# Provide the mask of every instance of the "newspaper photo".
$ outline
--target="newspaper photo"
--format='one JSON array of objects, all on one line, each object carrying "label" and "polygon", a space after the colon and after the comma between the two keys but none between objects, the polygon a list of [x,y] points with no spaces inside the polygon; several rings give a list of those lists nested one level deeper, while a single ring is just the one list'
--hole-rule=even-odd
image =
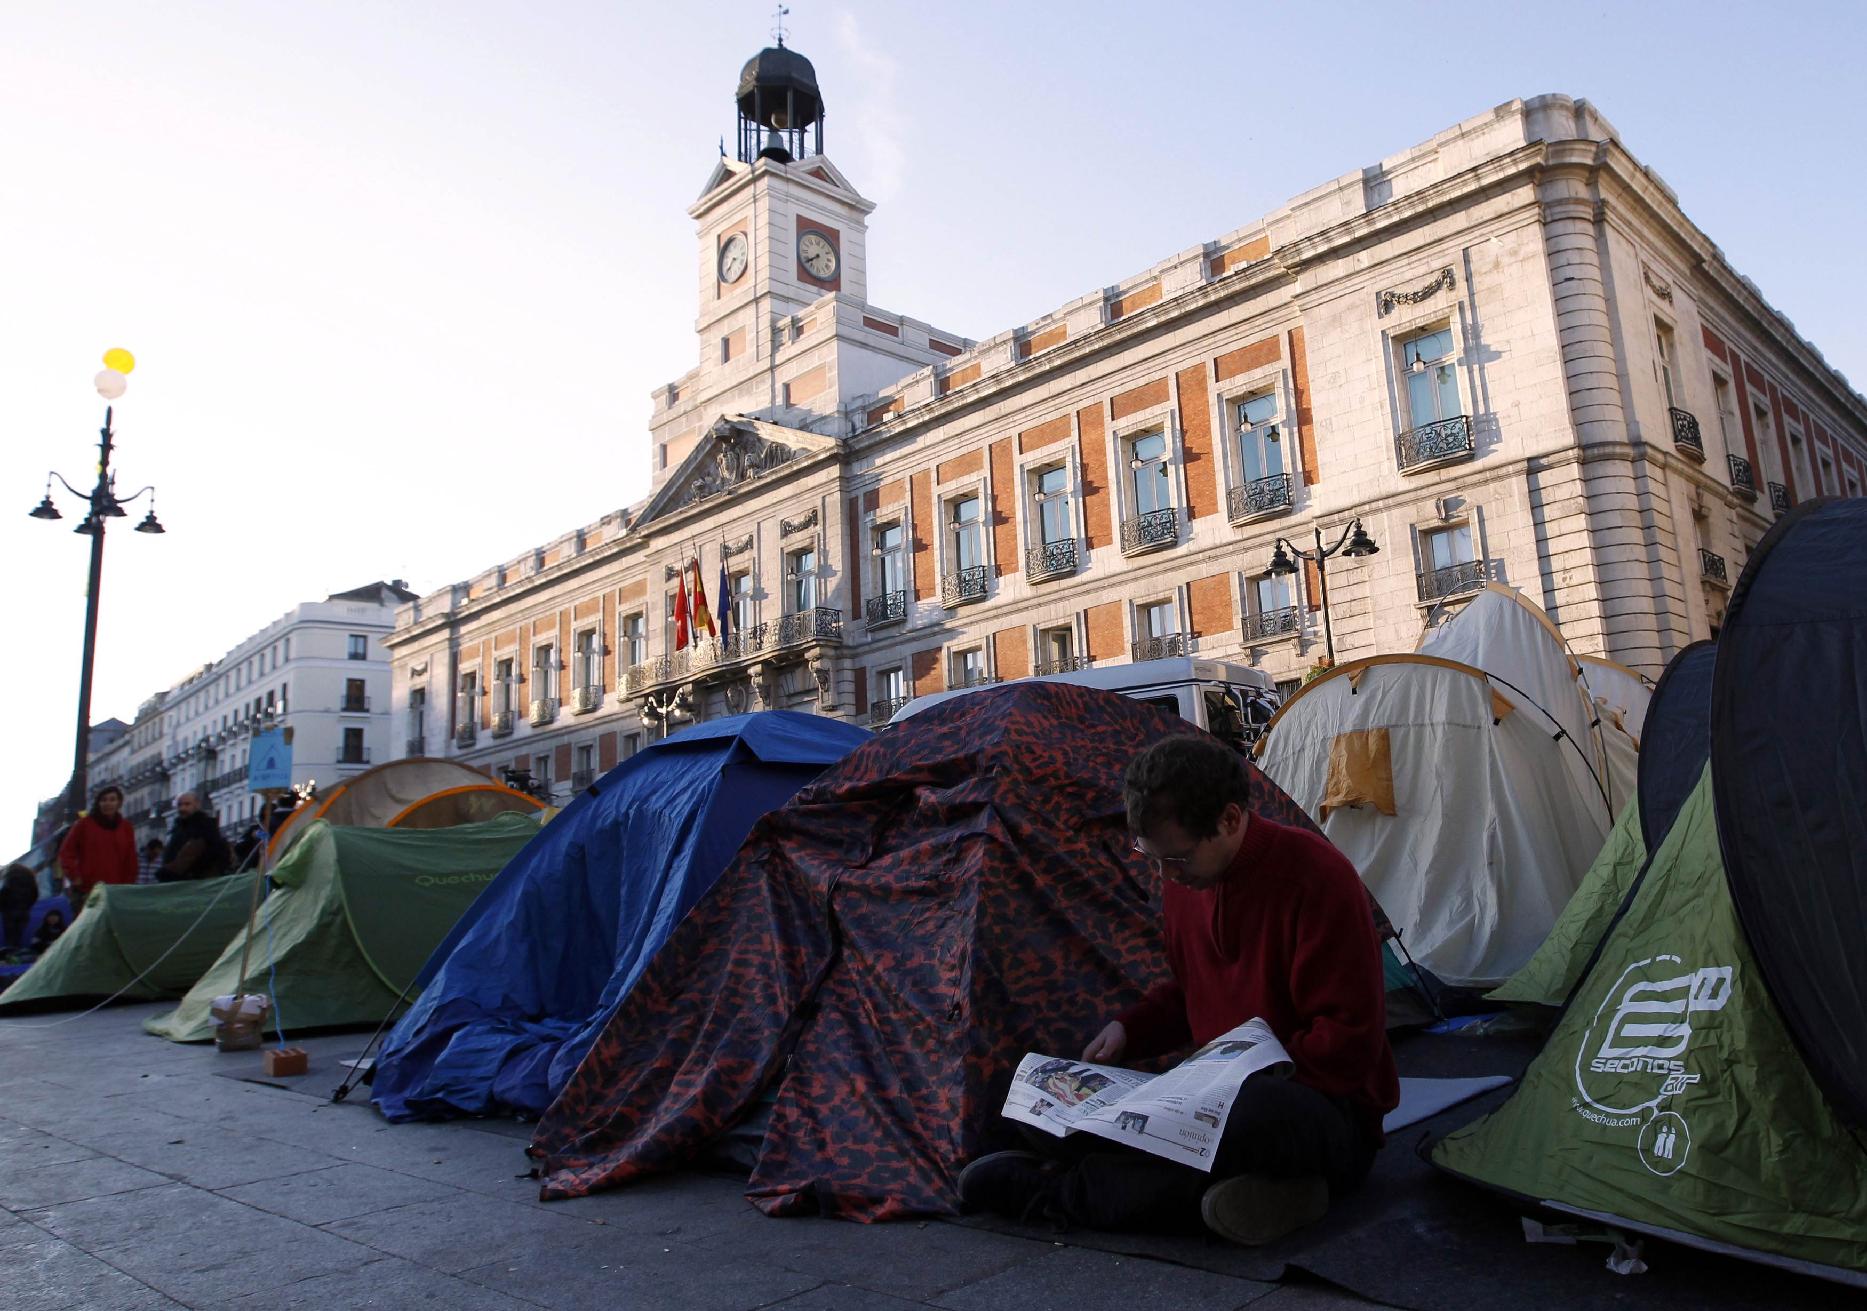
[{"label": "newspaper photo", "polygon": [[1246,1079],[1261,1072],[1284,1076],[1292,1068],[1288,1055],[1264,1021],[1256,1017],[1219,1036],[1172,1069],[1160,1075],[1031,1053],[1019,1063],[1002,1114],[1061,1137],[1074,1132],[1088,1132],[1209,1172],[1231,1106]]}]

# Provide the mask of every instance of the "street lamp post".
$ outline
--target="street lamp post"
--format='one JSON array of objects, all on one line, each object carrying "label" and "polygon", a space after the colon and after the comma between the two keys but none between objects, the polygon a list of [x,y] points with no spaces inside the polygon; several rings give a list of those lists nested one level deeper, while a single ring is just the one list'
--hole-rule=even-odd
[{"label": "street lamp post", "polygon": [[[126,497],[118,497],[110,464],[114,446],[113,407],[107,405],[105,421],[100,433],[96,484],[89,493],[81,492],[56,471],[48,473],[46,493],[30,517],[50,521],[64,518],[50,496],[54,478],[85,505],[84,517],[73,531],[91,538],[79,698],[72,774],[67,795],[67,820],[75,820],[84,808],[88,785],[89,720],[106,525],[109,519],[126,516],[125,506],[148,494],[151,498],[148,511],[134,531],[147,534],[163,534],[165,530],[154,514],[154,486],[147,486]],[[122,396],[125,376],[135,364],[126,351],[112,350],[105,355],[106,369],[97,375],[96,388],[109,400]]]},{"label": "street lamp post", "polygon": [[1297,548],[1286,538],[1278,537],[1268,571],[1271,575],[1282,577],[1294,574],[1297,568],[1296,559],[1301,559],[1315,564],[1318,572],[1319,606],[1322,616],[1327,660],[1333,666],[1335,656],[1328,602],[1327,573],[1327,560],[1339,553],[1351,558],[1362,558],[1379,552],[1379,546],[1366,534],[1357,516],[1344,530],[1333,546],[1325,547],[1321,527],[1315,526],[1315,547],[1308,551]]}]

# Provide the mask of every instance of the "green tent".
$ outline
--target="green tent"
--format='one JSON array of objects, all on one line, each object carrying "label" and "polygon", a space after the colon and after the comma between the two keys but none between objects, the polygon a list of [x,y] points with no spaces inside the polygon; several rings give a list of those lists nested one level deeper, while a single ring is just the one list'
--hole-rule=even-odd
[{"label": "green tent", "polygon": [[1639,815],[1648,853],[1521,1086],[1499,1110],[1441,1140],[1432,1160],[1448,1172],[1559,1212],[1867,1288],[1867,827],[1859,800],[1867,791],[1867,618],[1867,499],[1809,501],[1784,516],[1755,549],[1734,591],[1716,646],[1701,643],[1676,657],[1654,693],[1640,766]]},{"label": "green tent", "polygon": [[149,885],[97,884],[68,930],[0,998],[0,1009],[28,1005],[46,1009],[114,996],[139,1001],[174,999],[183,995],[212,964],[245,920],[256,874],[249,873],[205,880]]},{"label": "green tent", "polygon": [[1433,1162],[1450,1172],[1555,1209],[1699,1246],[1867,1284],[1867,1160],[1814,1081],[1782,1023],[1738,920],[1721,860],[1709,766],[1649,865],[1632,900],[1520,1088],[1501,1109],[1439,1142]]},{"label": "green tent", "polygon": [[1486,995],[1492,1000],[1562,1007],[1647,860],[1637,798],[1629,801],[1599,854],[1537,952],[1511,978]]},{"label": "green tent", "polygon": [[484,822],[427,830],[351,828],[316,820],[271,874],[276,886],[259,909],[250,933],[237,933],[173,1012],[145,1021],[147,1031],[180,1043],[213,1038],[212,998],[246,991],[274,997],[273,1020],[287,1031],[377,1023],[390,1014],[430,954],[478,894],[538,830],[535,819],[509,813]]}]

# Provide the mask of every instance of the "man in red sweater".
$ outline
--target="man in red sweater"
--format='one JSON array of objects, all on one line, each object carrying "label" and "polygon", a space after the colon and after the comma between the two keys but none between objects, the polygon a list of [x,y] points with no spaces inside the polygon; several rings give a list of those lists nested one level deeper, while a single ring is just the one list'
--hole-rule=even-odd
[{"label": "man in red sweater", "polygon": [[1249,774],[1240,756],[1214,738],[1188,735],[1162,740],[1131,762],[1125,776],[1126,812],[1136,847],[1163,875],[1162,907],[1170,976],[1101,1030],[1085,1047],[1083,1060],[1107,1063],[1143,1058],[1205,1043],[1254,1016],[1265,1020],[1289,1053],[1295,1070],[1288,1080],[1262,1074],[1247,1080],[1229,1112],[1211,1174],[1085,1134],[1058,1143],[1061,1160],[1026,1152],[995,1152],[970,1164],[959,1180],[963,1204],[1025,1217],[1037,1213],[1101,1229],[1191,1229],[1200,1223],[1236,1243],[1263,1244],[1323,1216],[1331,1195],[1360,1182],[1382,1141],[1381,1118],[1398,1103],[1398,1077],[1386,1036],[1383,973],[1370,900],[1352,864],[1322,837],[1251,814]]}]

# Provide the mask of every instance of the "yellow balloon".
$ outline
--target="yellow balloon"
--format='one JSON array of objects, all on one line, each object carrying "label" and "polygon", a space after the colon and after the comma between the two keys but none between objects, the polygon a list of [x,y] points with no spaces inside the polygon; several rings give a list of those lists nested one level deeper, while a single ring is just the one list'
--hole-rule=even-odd
[{"label": "yellow balloon", "polygon": [[111,348],[105,352],[101,361],[109,368],[126,375],[132,372],[135,366],[134,356],[128,351],[122,348]]}]

